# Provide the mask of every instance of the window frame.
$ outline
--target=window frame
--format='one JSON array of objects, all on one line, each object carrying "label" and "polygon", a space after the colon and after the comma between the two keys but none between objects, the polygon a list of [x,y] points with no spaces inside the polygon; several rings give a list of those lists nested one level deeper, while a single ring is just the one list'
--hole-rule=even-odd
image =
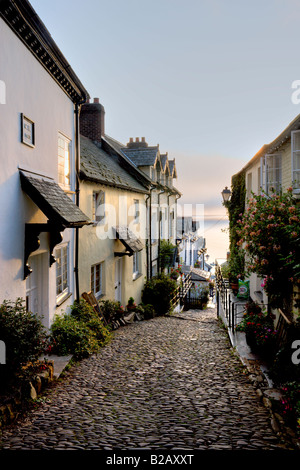
[{"label": "window frame", "polygon": [[137,252],[134,252],[132,257],[133,261],[133,280],[137,279],[140,276],[141,272],[141,252],[139,251],[135,251]]},{"label": "window frame", "polygon": [[[59,305],[63,300],[69,296],[70,292],[70,282],[69,255],[70,257],[69,250],[69,242],[63,244],[58,246],[55,250],[56,268],[56,301]],[[61,286],[61,292],[58,292],[58,277],[60,276],[62,277]],[[59,262],[59,259],[62,260],[64,256],[62,252],[66,249],[66,259],[67,257],[66,263]],[[63,289],[64,284],[65,280],[67,285],[65,289]],[[58,276],[58,270],[60,266],[61,272]],[[63,269],[65,265],[66,269],[66,273]],[[57,254],[58,250],[60,253],[59,257]]]},{"label": "window frame", "polygon": [[138,199],[134,199],[134,224],[139,224],[140,220],[140,201]]},{"label": "window frame", "polygon": [[[97,191],[93,191],[93,203],[92,201],[93,206],[92,211],[93,211],[92,216],[93,222],[95,225],[100,224],[104,224],[105,216],[105,191],[101,190]],[[102,214],[97,214],[98,209],[102,204],[104,209]],[[101,202],[101,199],[97,204],[97,198],[100,196],[104,197],[103,198],[103,202]]]},{"label": "window frame", "polygon": [[[261,157],[261,186],[267,195],[269,195],[274,192],[278,194],[280,192],[282,184],[282,157],[281,153],[277,152],[271,154],[267,154],[263,157]],[[275,171],[279,171],[279,180],[273,181],[269,181],[269,177],[270,173],[275,170]],[[274,168],[274,162],[275,158],[278,158],[280,163]],[[272,159],[272,167],[268,167],[271,157]],[[276,191],[269,191],[273,186]]]},{"label": "window frame", "polygon": [[[296,130],[291,132],[291,173],[293,192],[299,194],[300,192],[300,176],[299,179],[299,184],[296,188],[294,185],[295,177],[294,179],[295,172],[299,173],[300,175],[300,166],[297,168],[295,168],[295,159],[294,155],[297,151],[300,155],[300,149],[295,149],[295,146],[294,137],[296,134],[300,134],[300,130]],[[299,162],[300,160],[300,156],[299,154]]]},{"label": "window frame", "polygon": [[[58,182],[62,187],[67,189],[71,189],[72,181],[71,182],[72,166],[72,140],[60,132],[58,134],[58,149],[57,147],[58,153]],[[65,152],[64,156],[60,155],[60,147],[64,152],[68,151],[68,159],[67,157],[68,165],[68,176],[66,176],[66,154]],[[63,148],[60,144],[60,138],[64,143],[64,150]],[[63,176],[60,170],[62,166],[64,167],[64,171]],[[62,159],[63,157],[64,165],[60,164],[60,159]],[[61,181],[61,176],[64,180],[65,181]]]},{"label": "window frame", "polygon": [[[101,262],[91,265],[91,271],[90,282],[91,290],[94,294],[96,298],[99,298],[102,294],[103,296],[103,274],[104,262]],[[99,267],[99,286],[100,290],[96,290],[97,285],[96,284],[97,280],[96,271],[97,267]],[[94,281],[92,281],[92,276],[94,279]]]}]

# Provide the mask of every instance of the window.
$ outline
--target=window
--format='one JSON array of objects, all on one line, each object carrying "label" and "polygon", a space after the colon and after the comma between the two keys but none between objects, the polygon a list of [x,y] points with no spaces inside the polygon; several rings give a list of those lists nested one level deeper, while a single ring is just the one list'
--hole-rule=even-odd
[{"label": "window", "polygon": [[92,266],[91,267],[91,290],[95,295],[96,296],[100,296],[103,292],[103,278],[102,280],[103,272],[103,263],[99,263]]},{"label": "window", "polygon": [[157,242],[158,238],[158,211],[156,207],[155,210],[152,206],[151,226],[151,239],[152,243],[153,243]]},{"label": "window", "polygon": [[133,255],[133,277],[134,279],[139,275],[140,271],[140,252],[135,252]]},{"label": "window", "polygon": [[157,175],[156,169],[153,167],[151,167],[151,178],[155,181],[156,181]]},{"label": "window", "polygon": [[173,209],[170,213],[169,218],[169,238],[174,238],[174,211]]},{"label": "window", "polygon": [[58,141],[58,180],[59,184],[64,185],[62,186],[70,187],[70,155],[71,141],[61,134],[59,134]]},{"label": "window", "polygon": [[134,218],[134,222],[135,224],[139,223],[139,200],[134,200],[135,211]]},{"label": "window", "polygon": [[300,132],[299,130],[297,131],[293,131],[291,135],[292,145],[292,184],[295,192],[300,192]]},{"label": "window", "polygon": [[257,172],[257,193],[260,194],[261,194],[261,167],[258,167]]},{"label": "window", "polygon": [[56,266],[56,291],[57,301],[61,300],[68,295],[69,291],[69,268],[68,270],[69,262],[68,264],[69,256],[69,248],[68,244],[60,247],[55,250]]},{"label": "window", "polygon": [[262,171],[261,175],[262,179],[262,187],[267,194],[274,193],[279,193],[281,189],[282,175],[282,169],[281,154],[269,154],[262,158],[262,166],[261,164]]},{"label": "window", "polygon": [[105,218],[105,195],[104,191],[93,192],[93,221],[96,223],[103,223]]}]

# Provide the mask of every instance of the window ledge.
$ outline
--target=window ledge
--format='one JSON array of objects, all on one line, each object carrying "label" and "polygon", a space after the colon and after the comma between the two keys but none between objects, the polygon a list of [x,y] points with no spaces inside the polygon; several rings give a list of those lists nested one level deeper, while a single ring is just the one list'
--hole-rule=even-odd
[{"label": "window ledge", "polygon": [[72,296],[72,293],[68,293],[64,295],[61,299],[57,301],[56,308],[60,307],[64,302]]},{"label": "window ledge", "polygon": [[136,273],[138,274],[134,274],[133,277],[133,281],[135,281],[144,275],[141,273]]}]

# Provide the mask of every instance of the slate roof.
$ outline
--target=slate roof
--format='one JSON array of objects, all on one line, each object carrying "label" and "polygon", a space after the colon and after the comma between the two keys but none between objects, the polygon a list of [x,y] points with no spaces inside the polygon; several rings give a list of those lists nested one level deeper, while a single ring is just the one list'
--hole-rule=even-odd
[{"label": "slate roof", "polygon": [[168,155],[166,154],[161,154],[160,157],[161,165],[163,173],[164,172],[168,169],[169,171],[169,166]]},{"label": "slate roof", "polygon": [[154,147],[138,148],[130,148],[124,147],[121,149],[124,154],[138,167],[143,166],[154,166],[159,156],[159,150],[158,146],[152,146]]},{"label": "slate roof", "polygon": [[175,159],[171,159],[173,160],[169,160],[169,165],[170,175],[175,178],[177,178],[177,172],[175,163]]},{"label": "slate roof", "polygon": [[132,254],[135,252],[141,251],[144,247],[140,239],[138,239],[134,233],[126,226],[117,226],[115,229],[116,233],[116,237],[122,242],[128,251]]},{"label": "slate roof", "polygon": [[89,223],[90,222],[88,218],[54,180],[48,179],[44,177],[33,176],[32,174],[20,171],[21,187],[46,216],[50,221],[66,227],[80,227]]},{"label": "slate roof", "polygon": [[101,148],[89,139],[81,135],[80,140],[80,170],[81,178],[129,190],[146,193],[149,191],[141,184],[113,158]]}]

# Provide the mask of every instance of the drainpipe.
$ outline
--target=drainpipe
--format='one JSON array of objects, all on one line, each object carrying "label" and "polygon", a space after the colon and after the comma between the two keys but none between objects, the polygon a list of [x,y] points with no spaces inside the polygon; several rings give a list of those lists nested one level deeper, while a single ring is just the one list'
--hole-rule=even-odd
[{"label": "drainpipe", "polygon": [[150,198],[149,213],[149,228],[148,239],[147,260],[148,264],[147,269],[147,279],[152,277],[152,192],[154,188],[156,187],[151,185],[150,188],[150,193],[146,201],[146,205],[147,203]]},{"label": "drainpipe", "polygon": [[[75,111],[74,109],[75,117],[75,171],[76,175],[75,188],[75,204],[79,207],[80,180],[79,178],[80,168],[80,133],[79,118],[81,105],[86,102],[87,98],[83,100],[75,103]],[[76,299],[78,303],[80,299],[79,278],[78,268],[79,264],[79,229],[77,226],[75,229],[75,264],[74,262],[75,286]]]},{"label": "drainpipe", "polygon": [[[149,211],[148,218],[149,216],[148,224],[149,228],[148,233],[147,247],[146,251],[147,263],[147,280],[149,280],[149,249],[151,249],[151,225],[150,208]],[[146,215],[147,217],[148,209],[148,204],[149,198],[151,203],[151,188],[149,194],[146,198]],[[151,207],[151,204],[150,205]]]},{"label": "drainpipe", "polygon": [[158,246],[158,274],[160,271],[160,251],[161,239],[160,222],[161,213],[160,210],[160,195],[166,192],[164,188],[162,191],[158,193],[158,197],[159,215],[159,225],[158,230],[159,228]]}]

